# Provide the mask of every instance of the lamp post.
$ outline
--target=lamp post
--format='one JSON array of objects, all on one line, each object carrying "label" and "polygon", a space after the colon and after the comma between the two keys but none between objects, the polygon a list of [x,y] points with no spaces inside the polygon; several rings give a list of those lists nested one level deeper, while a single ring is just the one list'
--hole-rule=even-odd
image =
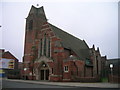
[{"label": "lamp post", "polygon": [[24,80],[25,78],[26,80],[26,74],[27,68],[24,68],[25,76]]},{"label": "lamp post", "polygon": [[113,64],[110,64],[111,74],[112,82],[113,80]]}]

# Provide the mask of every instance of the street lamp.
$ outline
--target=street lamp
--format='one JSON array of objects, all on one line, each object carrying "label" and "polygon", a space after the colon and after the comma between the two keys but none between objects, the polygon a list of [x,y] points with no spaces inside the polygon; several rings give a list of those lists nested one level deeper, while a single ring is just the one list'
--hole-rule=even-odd
[{"label": "street lamp", "polygon": [[110,64],[111,74],[112,82],[113,80],[113,64]]},{"label": "street lamp", "polygon": [[24,68],[24,71],[28,70],[26,69],[28,68]]},{"label": "street lamp", "polygon": [[45,63],[44,65],[43,63],[43,67],[46,67]]},{"label": "street lamp", "polygon": [[26,74],[27,68],[24,68],[25,76],[25,80],[26,78]]}]

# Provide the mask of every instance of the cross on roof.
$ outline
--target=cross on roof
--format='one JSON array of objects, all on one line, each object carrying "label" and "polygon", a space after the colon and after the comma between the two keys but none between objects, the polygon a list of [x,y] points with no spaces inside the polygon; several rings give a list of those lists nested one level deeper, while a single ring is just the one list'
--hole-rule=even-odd
[{"label": "cross on roof", "polygon": [[39,6],[39,4],[36,5]]}]

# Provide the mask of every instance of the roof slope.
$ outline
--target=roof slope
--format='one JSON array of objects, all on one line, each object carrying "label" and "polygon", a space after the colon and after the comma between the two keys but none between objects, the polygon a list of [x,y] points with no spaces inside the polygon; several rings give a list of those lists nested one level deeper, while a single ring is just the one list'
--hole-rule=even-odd
[{"label": "roof slope", "polygon": [[85,60],[87,58],[89,58],[89,48],[85,41],[83,40],[81,40],[68,33],[64,31],[49,23],[49,24],[53,31],[56,35],[57,36],[62,40],[61,42],[64,48],[70,49],[76,53],[79,57],[80,59]]},{"label": "roof slope", "polygon": [[8,51],[6,52],[4,52],[2,56],[2,58],[12,59],[17,60],[18,60],[15,56]]}]

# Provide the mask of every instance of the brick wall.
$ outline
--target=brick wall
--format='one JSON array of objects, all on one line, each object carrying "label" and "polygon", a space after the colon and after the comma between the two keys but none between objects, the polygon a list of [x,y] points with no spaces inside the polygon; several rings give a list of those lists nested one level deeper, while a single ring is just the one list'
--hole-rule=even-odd
[{"label": "brick wall", "polygon": [[85,77],[93,77],[93,67],[86,66],[85,69]]},{"label": "brick wall", "polygon": [[85,65],[84,61],[80,60],[76,60],[78,61],[75,61],[76,66],[77,64],[78,72],[78,77],[84,77],[84,65]]}]

